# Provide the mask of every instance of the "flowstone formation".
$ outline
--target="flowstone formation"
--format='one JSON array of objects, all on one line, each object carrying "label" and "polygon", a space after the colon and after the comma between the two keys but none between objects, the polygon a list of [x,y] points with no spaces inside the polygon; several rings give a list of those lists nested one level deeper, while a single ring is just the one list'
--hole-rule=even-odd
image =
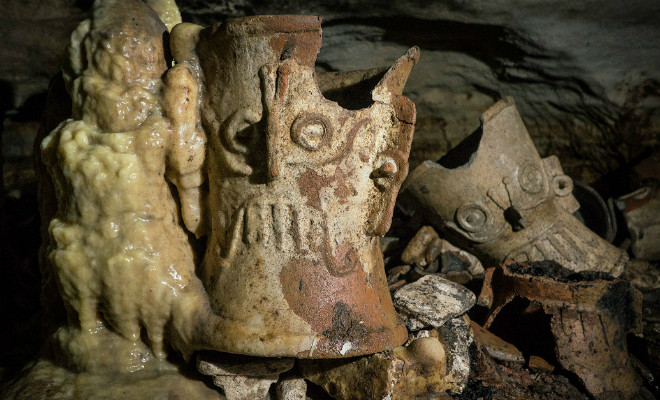
[{"label": "flowstone formation", "polygon": [[[398,189],[406,176],[415,116],[414,104],[401,95],[409,73],[419,57],[414,47],[389,69],[330,74],[317,80],[313,67],[321,42],[320,18],[308,16],[265,16],[240,18],[206,28],[183,23],[173,1],[98,1],[94,4],[93,15],[73,32],[61,78],[53,82],[40,138],[40,191],[44,243],[40,254],[44,280],[43,296],[52,332],[43,356],[9,391],[8,398],[115,398],[128,392],[133,398],[218,398],[219,394],[199,381],[186,378],[178,371],[177,353],[187,360],[199,349],[270,357],[341,358],[390,350],[406,342],[408,334],[391,301],[378,239],[388,230]],[[205,254],[200,236],[208,236]]]}]

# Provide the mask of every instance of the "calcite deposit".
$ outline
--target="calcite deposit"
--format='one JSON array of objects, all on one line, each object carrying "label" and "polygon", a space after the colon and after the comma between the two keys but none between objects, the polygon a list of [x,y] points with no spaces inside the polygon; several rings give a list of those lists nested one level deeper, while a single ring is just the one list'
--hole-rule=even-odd
[{"label": "calcite deposit", "polygon": [[173,113],[167,101],[170,91],[179,89],[169,80],[161,80],[169,66],[162,38],[168,31],[154,11],[141,2],[108,2],[98,2],[92,19],[84,21],[73,34],[68,50],[69,61],[64,70],[64,81],[72,99],[71,118],[64,121],[41,142],[41,155],[55,190],[57,212],[48,223],[49,230],[48,258],[57,280],[57,287],[67,309],[68,322],[53,335],[56,345],[76,369],[97,372],[112,370],[123,372],[144,368],[146,364],[166,357],[165,340],[167,325],[180,326],[189,324],[190,309],[186,302],[198,296],[193,302],[203,301],[200,283],[196,277],[193,251],[181,226],[177,203],[165,175],[173,176],[172,182],[181,186],[181,198],[185,200],[184,178],[200,180],[205,140],[199,129],[179,129],[186,115]]}]

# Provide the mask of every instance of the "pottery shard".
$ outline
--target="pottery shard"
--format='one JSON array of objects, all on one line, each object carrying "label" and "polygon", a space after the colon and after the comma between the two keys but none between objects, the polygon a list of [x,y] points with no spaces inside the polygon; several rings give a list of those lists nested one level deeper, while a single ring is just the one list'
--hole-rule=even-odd
[{"label": "pottery shard", "polygon": [[576,273],[554,262],[510,262],[488,270],[481,297],[485,300],[489,298],[490,310],[484,326],[490,326],[501,310],[517,297],[541,304],[544,313],[550,316],[550,331],[554,337],[557,362],[562,368],[575,374],[589,394],[596,398],[638,398],[642,380],[631,365],[627,348],[627,334],[642,332],[642,294],[631,286],[627,281],[613,278],[601,272],[591,272]]},{"label": "pottery shard", "polygon": [[402,261],[407,264],[415,264],[423,266],[434,260],[427,260],[427,252],[431,251],[433,254],[433,243],[439,238],[437,233],[431,226],[423,226],[416,234],[407,245],[401,256]]},{"label": "pottery shard", "polygon": [[530,371],[538,373],[550,373],[554,370],[554,366],[550,364],[544,359],[540,357],[532,355],[529,360],[529,366]]},{"label": "pottery shard", "polygon": [[460,260],[464,270],[470,273],[471,276],[475,278],[484,278],[485,269],[477,257],[470,253],[455,246],[447,240],[440,239],[441,243],[440,255],[442,263],[441,264],[441,273],[449,273],[453,271],[461,271],[456,269],[452,269],[452,265],[458,263],[455,261]]},{"label": "pottery shard", "polygon": [[340,400],[411,399],[421,396],[443,396],[448,389],[453,386],[453,382],[449,381],[446,372],[447,361],[444,347],[439,340],[433,337],[425,337],[413,341],[407,346],[398,347],[393,350],[356,359],[342,360],[301,360],[300,368],[305,378],[324,388],[333,398]]},{"label": "pottery shard", "polygon": [[525,360],[522,353],[513,345],[505,341],[479,325],[473,321],[471,323],[472,330],[474,334],[474,340],[482,346],[491,357],[497,360],[522,364]]},{"label": "pottery shard", "polygon": [[428,275],[411,284],[405,286],[394,294],[394,301],[396,308],[408,319],[409,330],[418,330],[425,326],[440,327],[450,320],[467,312],[475,303],[476,299],[474,294],[464,287],[438,276]]},{"label": "pottery shard", "polygon": [[212,376],[214,384],[223,390],[227,400],[246,400],[263,399],[268,395],[271,385],[278,381],[280,374],[292,369],[294,365],[294,360],[289,358],[270,358],[254,357],[215,352],[199,353],[197,360],[197,370],[203,374]]}]

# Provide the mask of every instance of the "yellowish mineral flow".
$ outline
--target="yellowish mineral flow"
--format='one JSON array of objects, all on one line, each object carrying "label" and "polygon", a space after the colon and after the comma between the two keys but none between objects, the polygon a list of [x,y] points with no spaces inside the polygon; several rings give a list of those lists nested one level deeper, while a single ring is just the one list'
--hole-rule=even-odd
[{"label": "yellowish mineral flow", "polygon": [[[184,218],[195,232],[200,230],[200,192],[205,141],[203,133],[197,126],[196,105],[197,83],[184,64],[173,69],[162,79],[168,68],[162,41],[167,28],[154,12],[139,1],[105,1],[95,7],[93,18],[82,23],[72,35],[65,81],[73,100],[72,118],[59,125],[41,144],[42,156],[55,185],[59,209],[49,228],[51,239],[50,261],[59,279],[60,292],[68,308],[69,324],[56,333],[56,341],[74,369],[92,372],[131,371],[161,364],[157,360],[166,358],[164,338],[168,326],[187,326],[182,322],[190,313],[183,303],[203,304],[203,289],[194,274],[194,255],[188,238],[180,224],[175,192],[165,177],[179,188]],[[150,2],[171,23],[181,19],[173,1]]]}]

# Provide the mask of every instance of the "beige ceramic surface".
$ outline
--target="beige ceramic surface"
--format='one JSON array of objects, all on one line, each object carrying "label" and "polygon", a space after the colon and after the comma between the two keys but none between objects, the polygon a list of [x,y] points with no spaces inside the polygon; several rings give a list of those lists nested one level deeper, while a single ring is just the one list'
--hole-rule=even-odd
[{"label": "beige ceramic surface", "polygon": [[404,184],[403,192],[410,201],[421,206],[436,226],[470,249],[497,262],[506,260],[527,261],[553,260],[574,271],[590,270],[608,272],[618,277],[628,259],[624,252],[602,239],[579,222],[572,214],[579,206],[572,195],[572,180],[564,174],[556,157],[540,158],[518,113],[512,98],[507,97],[489,108],[481,117],[481,127],[438,162],[427,161],[413,171]]},{"label": "beige ceramic surface", "polygon": [[418,49],[411,49],[374,85],[370,105],[360,109],[347,109],[325,98],[317,84],[313,66],[321,41],[320,18],[308,16],[259,16],[232,20],[201,31],[196,49],[205,90],[202,96],[201,121],[209,138],[208,157],[210,228],[202,276],[214,313],[222,318],[204,334],[210,348],[261,356],[292,356],[308,358],[343,357],[387,350],[405,341],[406,330],[397,320],[387,288],[378,238],[387,231],[399,186],[406,174],[414,120],[414,105],[401,95],[407,76],[418,57]]}]

